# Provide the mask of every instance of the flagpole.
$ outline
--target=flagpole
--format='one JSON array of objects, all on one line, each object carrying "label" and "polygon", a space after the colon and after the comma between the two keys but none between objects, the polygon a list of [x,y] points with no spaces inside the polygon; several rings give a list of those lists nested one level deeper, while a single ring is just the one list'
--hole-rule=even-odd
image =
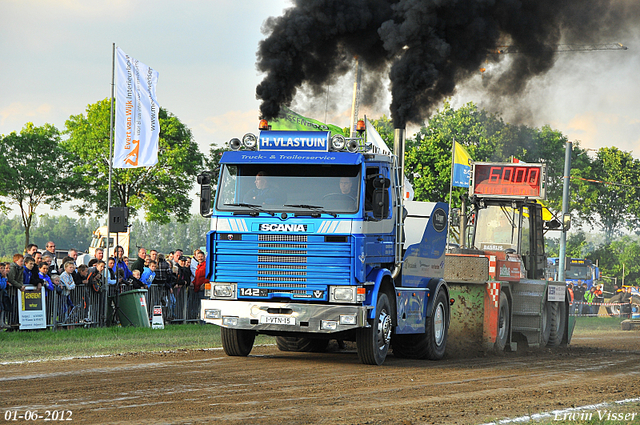
[{"label": "flagpole", "polygon": [[115,50],[116,46],[113,42],[112,53],[112,70],[111,93],[110,118],[110,130],[109,153],[109,166],[108,189],[108,197],[107,214],[108,218],[107,223],[107,261],[109,256],[110,220],[109,215],[111,203],[112,174],[113,152],[113,137],[114,105],[115,70]]},{"label": "flagpole", "polygon": [[108,189],[107,221],[106,230],[106,257],[105,262],[107,265],[103,272],[104,282],[105,286],[104,290],[105,292],[103,309],[104,313],[104,324],[106,325],[108,321],[107,313],[108,309],[108,291],[109,285],[108,281],[110,274],[108,270],[108,260],[110,256],[109,248],[110,246],[110,221],[109,212],[111,201],[112,168],[113,123],[114,102],[115,70],[115,43],[112,44],[112,70],[110,110],[109,145],[109,166]]},{"label": "flagpole", "polygon": [[447,244],[446,248],[446,252],[450,251],[449,245],[450,227],[450,221],[452,205],[452,191],[454,174],[455,158],[455,136],[453,136],[452,147],[451,171],[450,182],[449,201],[449,205],[447,221],[447,237],[446,242]]}]

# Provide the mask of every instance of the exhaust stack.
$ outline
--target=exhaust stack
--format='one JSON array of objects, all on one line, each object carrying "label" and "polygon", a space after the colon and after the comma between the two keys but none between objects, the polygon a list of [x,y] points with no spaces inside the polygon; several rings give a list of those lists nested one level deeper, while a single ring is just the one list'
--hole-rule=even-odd
[{"label": "exhaust stack", "polygon": [[404,154],[405,130],[402,128],[395,128],[394,133],[394,154],[397,159],[397,168],[398,188],[395,192],[396,204],[396,238],[395,261],[395,266],[391,273],[392,278],[395,279],[399,274],[401,270],[403,246],[404,244],[404,208],[403,203],[404,193]]}]

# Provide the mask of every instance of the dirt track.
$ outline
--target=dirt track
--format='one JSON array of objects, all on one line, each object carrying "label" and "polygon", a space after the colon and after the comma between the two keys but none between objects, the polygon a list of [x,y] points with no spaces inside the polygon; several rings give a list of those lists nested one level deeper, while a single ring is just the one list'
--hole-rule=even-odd
[{"label": "dirt track", "polygon": [[473,424],[595,403],[640,397],[640,331],[618,331],[574,339],[572,345],[565,349],[469,359],[444,360],[437,362],[402,360],[389,356],[382,367],[361,365],[354,350],[326,354],[280,353],[275,346],[255,347],[249,358],[227,358],[222,351],[189,351],[161,354],[128,355],[90,359],[81,359],[0,366],[0,404],[3,414],[9,409],[22,414],[27,410],[37,410],[41,416],[48,410],[71,410],[73,422],[92,423],[252,423],[401,424],[444,423]]}]

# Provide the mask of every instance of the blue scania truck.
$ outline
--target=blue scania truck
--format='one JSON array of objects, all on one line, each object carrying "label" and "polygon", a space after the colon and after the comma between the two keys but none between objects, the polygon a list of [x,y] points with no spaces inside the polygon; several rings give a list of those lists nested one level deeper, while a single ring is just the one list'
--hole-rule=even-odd
[{"label": "blue scania truck", "polygon": [[445,252],[448,228],[448,204],[408,201],[403,195],[403,130],[396,129],[394,155],[370,145],[361,136],[349,139],[326,132],[289,132],[264,130],[257,136],[251,133],[230,142],[232,150],[222,154],[214,198],[208,171],[197,177],[201,186],[201,214],[212,218],[212,229],[207,236],[207,276],[210,281],[201,304],[201,319],[221,327],[222,346],[229,356],[246,356],[251,352],[256,334],[275,335],[278,348],[284,351],[323,351],[331,339],[355,341],[361,362],[382,365],[391,346],[395,357],[438,360],[446,354],[473,355],[477,352],[516,350],[519,344],[531,347],[554,347],[570,343],[574,322],[570,316],[564,283],[547,279],[544,234],[560,227],[560,223],[544,222],[540,200],[546,200],[546,168],[544,164],[472,163],[469,197],[473,217],[461,220],[461,245]]},{"label": "blue scania truck", "polygon": [[[366,364],[383,364],[393,338],[394,354],[417,358],[439,359],[445,354],[450,308],[449,288],[443,279],[448,210],[448,204],[403,201],[403,176],[397,155],[383,153],[360,137],[348,138],[322,131],[272,131],[265,127],[257,136],[251,133],[230,142],[231,150],[222,154],[216,191],[212,190],[210,173],[202,173],[198,179],[201,186],[201,213],[212,219],[212,229],[207,236],[207,276],[210,281],[201,304],[201,320],[220,326],[223,348],[227,355],[246,356],[251,352],[256,334],[275,335],[279,349],[287,351],[323,351],[331,339],[356,342],[359,359]],[[396,130],[396,140],[402,140],[402,130]]]}]

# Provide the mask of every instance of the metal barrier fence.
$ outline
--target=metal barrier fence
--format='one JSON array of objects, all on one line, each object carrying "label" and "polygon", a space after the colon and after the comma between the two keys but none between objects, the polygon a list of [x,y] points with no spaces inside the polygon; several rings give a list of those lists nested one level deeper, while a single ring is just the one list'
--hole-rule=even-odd
[{"label": "metal barrier fence", "polygon": [[[125,285],[110,285],[107,291],[95,292],[89,285],[79,285],[66,296],[55,291],[45,291],[45,300],[46,322],[47,328],[57,329],[59,327],[102,327],[113,322],[112,317],[108,317],[113,312],[112,303],[118,291],[123,292],[135,289],[131,286]],[[162,306],[164,323],[176,323],[199,322],[200,296],[188,287],[175,287],[172,294],[162,286],[156,285],[151,285],[145,295],[148,315],[151,321],[154,306],[158,305]],[[18,299],[19,290],[13,287],[6,287],[10,302],[10,309],[4,312],[4,323],[11,328],[19,328]],[[107,310],[105,310],[105,296],[109,297]]]},{"label": "metal barrier fence", "polygon": [[588,302],[583,302],[575,301],[570,306],[570,315],[584,317],[612,317],[630,318],[634,312],[634,308],[638,309],[634,304],[626,303]]}]

